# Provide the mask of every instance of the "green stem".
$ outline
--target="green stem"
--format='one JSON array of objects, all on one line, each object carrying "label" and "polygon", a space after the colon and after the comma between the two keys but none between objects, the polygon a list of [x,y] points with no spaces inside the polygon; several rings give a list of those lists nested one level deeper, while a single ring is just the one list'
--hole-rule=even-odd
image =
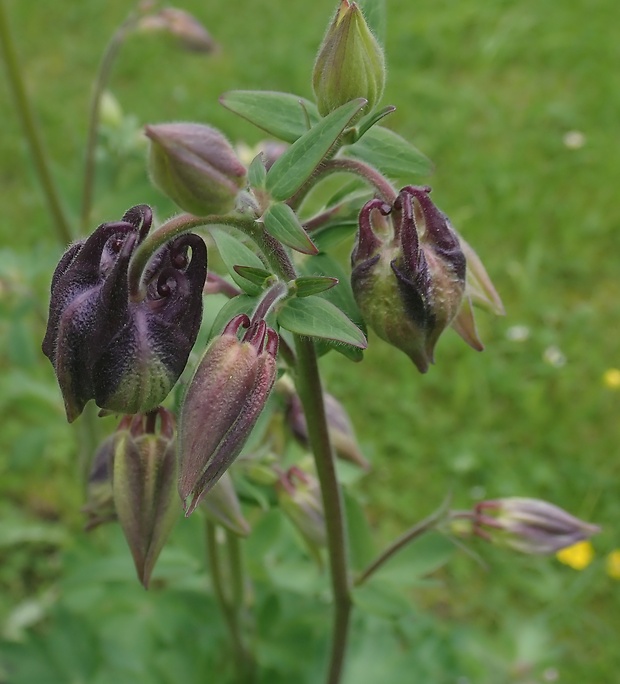
[{"label": "green stem", "polygon": [[347,645],[350,614],[352,605],[350,580],[348,566],[347,537],[343,501],[336,473],[333,453],[328,432],[322,389],[314,343],[307,338],[295,336],[297,355],[297,387],[302,403],[308,427],[310,443],[314,456],[321,489],[327,532],[331,580],[334,604],[334,611],[331,650],[327,684],[339,684],[342,674]]},{"label": "green stem", "polygon": [[115,32],[107,45],[94,83],[92,96],[90,104],[88,128],[84,164],[80,224],[82,232],[86,232],[89,226],[92,204],[95,175],[95,154],[100,118],[100,109],[101,99],[109,80],[114,62],[127,35],[134,27],[137,15],[131,14]]},{"label": "green stem", "polygon": [[[222,572],[221,561],[216,534],[216,526],[207,519],[205,531],[209,566],[215,598],[226,623],[233,649],[239,684],[245,684],[251,681],[248,677],[251,667],[252,660],[244,646],[239,621],[239,614],[235,606],[235,595],[239,590],[234,581],[230,599],[226,594],[224,578]],[[229,565],[233,565],[232,560],[234,553],[230,555],[230,544],[229,547]],[[241,566],[237,564],[239,574]],[[241,593],[243,590],[243,585],[241,580]]]},{"label": "green stem", "polygon": [[389,560],[397,553],[411,542],[429,531],[433,530],[446,516],[450,499],[449,497],[439,508],[426,518],[419,522],[404,533],[389,546],[373,561],[361,572],[354,582],[355,586],[359,586],[366,581]]},{"label": "green stem", "polygon": [[0,0],[0,47],[6,66],[9,83],[28,144],[38,178],[44,193],[48,207],[52,217],[58,239],[65,247],[72,239],[72,235],[69,222],[62,206],[59,193],[50,170],[49,159],[43,144],[42,136],[36,122],[30,102],[27,95],[19,61],[3,0]]},{"label": "green stem", "polygon": [[326,174],[338,172],[348,172],[359,176],[375,189],[380,198],[389,204],[393,204],[397,196],[396,190],[390,182],[378,171],[373,167],[366,163],[356,159],[346,158],[336,158],[327,161],[322,168],[322,173]]},{"label": "green stem", "polygon": [[251,234],[254,221],[235,216],[210,215],[205,217],[199,217],[188,214],[181,214],[168,220],[156,230],[146,237],[135,252],[131,260],[128,273],[128,280],[130,288],[130,296],[133,301],[141,301],[146,296],[146,286],[142,281],[142,277],[149,260],[158,249],[177,236],[201,226],[212,225],[228,225],[237,227]]}]

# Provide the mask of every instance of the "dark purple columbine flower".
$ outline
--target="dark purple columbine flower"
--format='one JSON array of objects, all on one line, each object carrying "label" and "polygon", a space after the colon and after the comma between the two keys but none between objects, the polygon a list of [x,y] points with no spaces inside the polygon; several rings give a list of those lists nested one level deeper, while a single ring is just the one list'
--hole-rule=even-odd
[{"label": "dark purple columbine flower", "polygon": [[127,211],[120,222],[101,224],[89,238],[71,245],[60,260],[52,279],[48,325],[42,348],[54,367],[63,396],[69,423],[78,418],[90,398],[102,409],[129,414],[148,411],[157,407],[173,387],[184,368],[198,332],[202,315],[202,291],[206,277],[207,255],[205,242],[195,234],[182,235],[162,247],[151,260],[143,277],[147,293],[143,300],[135,302],[129,298],[128,269],[131,257],[152,226],[152,212],[147,205],[139,205]]},{"label": "dark purple columbine flower", "polygon": [[[442,332],[450,325],[476,350],[484,348],[478,339],[472,312],[469,289],[466,285],[467,266],[464,245],[447,218],[429,199],[430,187],[407,186],[401,190],[392,207],[379,199],[370,200],[360,211],[358,237],[352,256],[352,285],[356,300],[366,321],[380,337],[405,352],[423,374],[433,361],[435,346]],[[500,302],[479,260],[467,244],[467,249],[477,260],[478,281],[484,275],[484,285]]]}]

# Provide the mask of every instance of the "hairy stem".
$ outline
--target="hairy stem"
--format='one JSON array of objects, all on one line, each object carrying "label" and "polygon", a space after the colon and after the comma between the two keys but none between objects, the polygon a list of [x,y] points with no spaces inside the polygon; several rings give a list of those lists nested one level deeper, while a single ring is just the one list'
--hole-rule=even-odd
[{"label": "hairy stem", "polygon": [[328,432],[322,389],[314,343],[309,339],[296,336],[297,364],[297,387],[302,403],[307,423],[311,448],[314,454],[318,477],[321,488],[327,535],[334,608],[332,639],[327,684],[337,684],[341,680],[347,645],[350,613],[352,605],[348,560],[346,525],[342,496],[336,473],[333,453]]},{"label": "hairy stem", "polygon": [[404,533],[389,546],[373,561],[362,571],[355,581],[355,586],[359,586],[366,581],[389,560],[397,553],[413,541],[429,531],[433,530],[446,516],[450,499],[448,498],[439,508],[426,518],[416,524]]},{"label": "hairy stem", "polygon": [[393,204],[397,196],[396,190],[388,180],[378,171],[373,167],[359,160],[348,158],[335,158],[326,162],[322,168],[323,174],[338,172],[346,172],[354,174],[365,180],[370,185],[374,187],[379,197],[389,204]]},{"label": "hairy stem", "polygon": [[142,276],[150,258],[164,245],[175,237],[201,226],[216,225],[228,225],[237,227],[247,232],[251,232],[254,221],[231,215],[222,216],[218,215],[211,215],[204,217],[199,217],[189,214],[181,214],[168,220],[156,230],[146,237],[135,252],[131,260],[128,273],[128,279],[130,290],[130,296],[133,301],[140,301],[146,296],[145,285],[142,281]]},{"label": "hairy stem", "polygon": [[30,101],[27,95],[22,72],[4,4],[4,0],[0,0],[0,50],[5,62],[10,89],[13,95],[16,107],[39,181],[44,193],[48,208],[53,220],[54,228],[59,241],[65,246],[72,240],[72,234],[69,223],[61,202],[59,193],[50,170],[49,158],[43,144],[42,136],[36,122]]},{"label": "hairy stem", "polygon": [[98,70],[93,89],[90,105],[84,164],[80,224],[82,232],[86,231],[89,225],[92,206],[95,175],[95,154],[100,118],[100,109],[101,99],[109,80],[114,62],[127,35],[135,27],[136,15],[132,13],[115,32],[107,45]]},{"label": "hairy stem", "polygon": [[207,519],[205,529],[208,561],[215,597],[227,626],[233,649],[239,684],[248,684],[254,680],[253,672],[254,670],[253,659],[244,646],[239,617],[240,612],[237,602],[243,600],[243,581],[241,571],[239,548],[233,551],[228,537],[229,569],[232,573],[232,583],[230,596],[227,595],[216,533],[217,527]]}]

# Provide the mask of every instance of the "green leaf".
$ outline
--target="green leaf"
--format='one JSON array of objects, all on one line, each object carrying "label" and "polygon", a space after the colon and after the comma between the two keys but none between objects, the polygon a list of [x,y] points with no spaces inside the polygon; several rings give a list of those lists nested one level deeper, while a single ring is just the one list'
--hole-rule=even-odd
[{"label": "green leaf", "polygon": [[353,603],[361,610],[367,613],[389,619],[396,619],[402,617],[410,612],[411,608],[406,599],[398,589],[388,583],[373,578],[368,583],[354,589],[353,594]]},{"label": "green leaf", "polygon": [[319,276],[301,276],[295,279],[295,293],[297,297],[305,297],[318,294],[330,289],[338,284],[338,278]]},{"label": "green leaf", "polygon": [[261,91],[239,90],[226,92],[220,98],[220,103],[225,107],[268,133],[289,143],[293,143],[309,130],[311,126],[320,120],[316,105],[307,99],[288,93],[269,91]]},{"label": "green leaf", "polygon": [[264,188],[266,180],[266,170],[263,153],[261,152],[253,159],[248,169],[248,182],[251,188]]},{"label": "green leaf", "polygon": [[362,331],[338,308],[323,298],[315,296],[311,296],[303,299],[295,298],[287,300],[279,311],[277,318],[279,324],[284,328],[296,334],[322,338],[348,344],[364,350],[368,344]]},{"label": "green leaf", "polygon": [[[300,270],[303,275],[320,275],[338,278],[339,284],[333,288],[319,295],[336,306],[363,331],[365,331],[365,325],[352,291],[349,277],[340,264],[329,255],[322,253],[314,257],[304,259],[300,266]],[[325,341],[318,345],[319,354],[325,353],[331,349],[336,350],[355,362],[362,361],[363,353],[361,349],[356,347],[332,343]]]},{"label": "green leaf", "polygon": [[314,241],[318,249],[322,252],[328,252],[351,236],[355,234],[358,229],[358,223],[357,219],[344,220],[330,223],[313,233]]},{"label": "green leaf", "polygon": [[362,97],[341,106],[322,119],[303,135],[280,157],[276,161],[268,172],[266,186],[272,197],[276,200],[283,201],[294,195],[312,175],[320,164],[329,154],[345,128],[361,109],[365,106],[366,102]]},{"label": "green leaf", "polygon": [[264,269],[264,264],[256,254],[231,233],[220,229],[211,229],[210,232],[216,244],[217,248],[224,263],[235,283],[245,291],[248,295],[258,295],[261,291],[261,287],[249,282],[246,278],[241,276],[234,268],[235,265],[248,266],[259,269]]},{"label": "green leaf", "polygon": [[271,205],[262,217],[265,229],[270,235],[280,242],[304,254],[314,255],[318,253],[318,250],[306,233],[293,209],[289,206],[283,203],[277,203]]},{"label": "green leaf", "polygon": [[392,105],[388,105],[380,110],[376,110],[361,119],[361,120],[356,127],[356,139],[359,140],[371,127],[375,125],[381,120],[396,110],[396,107]]},{"label": "green leaf", "polygon": [[372,561],[375,555],[374,544],[368,520],[363,508],[357,500],[345,488],[344,493],[344,500],[348,532],[351,565],[354,570],[361,571]]},{"label": "green leaf", "polygon": [[263,268],[259,268],[248,266],[243,266],[235,265],[234,269],[236,273],[250,282],[258,286],[262,289],[265,285],[267,280],[275,276],[271,273]]},{"label": "green leaf", "polygon": [[386,128],[379,126],[374,126],[366,132],[364,136],[354,144],[343,148],[342,152],[345,156],[349,156],[371,164],[385,175],[408,179],[411,175],[429,175],[433,169],[432,162],[416,148],[398,134]]}]

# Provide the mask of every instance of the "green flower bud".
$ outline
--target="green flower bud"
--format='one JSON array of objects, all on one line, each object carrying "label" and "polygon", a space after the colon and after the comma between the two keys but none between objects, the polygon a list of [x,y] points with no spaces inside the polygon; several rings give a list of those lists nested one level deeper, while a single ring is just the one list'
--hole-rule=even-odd
[{"label": "green flower bud", "polygon": [[250,527],[242,513],[240,503],[230,475],[227,471],[204,497],[201,504],[206,513],[207,518],[235,534],[244,537],[250,533]]},{"label": "green flower bud", "polygon": [[585,522],[573,516],[557,506],[542,500],[520,497],[510,497],[478,503],[471,517],[474,533],[487,540],[524,553],[542,555],[555,553],[578,542],[586,540],[601,530],[598,526]]},{"label": "green flower bud", "polygon": [[[167,410],[160,408],[158,410],[144,415],[127,416],[122,420],[116,435],[114,454],[113,489],[116,512],[133,557],[139,580],[147,588],[156,561],[181,511],[176,494],[176,464],[173,417]],[[159,430],[156,424],[158,417],[160,422]]]},{"label": "green flower bud", "polygon": [[205,125],[190,123],[172,123],[146,126],[144,131],[151,142],[148,166],[152,182],[183,210],[199,216],[229,213],[235,206],[236,197],[245,184],[246,170],[236,156],[232,147],[223,135],[215,129]]},{"label": "green flower bud", "polygon": [[347,102],[359,98],[365,98],[368,102],[368,109],[371,110],[381,98],[385,82],[385,67],[383,51],[368,26],[358,5],[348,0],[342,0],[340,5],[319,50],[313,70],[313,86],[320,115],[325,116]]},{"label": "green flower bud", "polygon": [[293,467],[283,474],[276,485],[276,491],[280,507],[300,533],[305,541],[312,556],[321,564],[320,550],[326,546],[327,541],[325,519],[319,482],[316,478],[297,467]]},{"label": "green flower bud", "polygon": [[[240,314],[232,319],[222,334],[211,342],[197,368],[186,393],[181,411],[179,427],[179,492],[188,516],[208,491],[212,488],[240,453],[266,403],[276,378],[277,333],[266,326],[262,319],[251,324],[247,316]],[[241,326],[249,328],[241,341],[236,337]]]}]

